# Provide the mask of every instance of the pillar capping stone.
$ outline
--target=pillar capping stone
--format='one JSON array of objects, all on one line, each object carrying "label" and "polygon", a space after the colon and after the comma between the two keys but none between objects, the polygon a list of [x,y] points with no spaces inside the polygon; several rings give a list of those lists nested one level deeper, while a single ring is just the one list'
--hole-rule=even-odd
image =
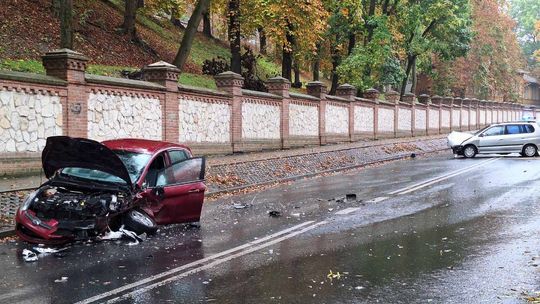
[{"label": "pillar capping stone", "polygon": [[[410,92],[406,93],[405,93],[402,98],[402,101],[407,103],[414,104],[416,96],[416,95]],[[398,95],[400,94],[396,92]]]},{"label": "pillar capping stone", "polygon": [[426,94],[422,94],[418,96],[418,101],[422,104],[426,105],[430,103],[430,96]]},{"label": "pillar capping stone", "polygon": [[340,85],[336,90],[336,96],[344,98],[348,100],[353,101],[354,100],[357,93],[357,89],[353,86],[347,83]]},{"label": "pillar capping stone", "polygon": [[158,62],[150,64],[146,66],[142,69],[143,75],[143,79],[146,81],[157,83],[164,86],[169,90],[178,91],[178,78],[181,71],[175,66],[169,63],[162,61],[158,61]]},{"label": "pillar capping stone", "polygon": [[88,60],[89,59],[82,54],[69,49],[64,48],[51,51],[42,56],[42,62],[46,71],[46,75],[56,77],[64,80],[68,82],[83,83],[85,82],[85,73]]},{"label": "pillar capping stone", "polygon": [[453,105],[456,105],[461,107],[462,105],[462,101],[464,100],[460,97],[454,97],[453,100]]},{"label": "pillar capping stone", "polygon": [[268,79],[265,84],[266,88],[267,88],[269,93],[288,98],[290,95],[289,96],[289,91],[291,86],[291,82],[287,79],[283,77],[279,76],[277,76]]},{"label": "pillar capping stone", "polygon": [[453,96],[446,96],[444,97],[443,98],[443,103],[448,106],[453,106],[454,98]]},{"label": "pillar capping stone", "polygon": [[321,99],[325,99],[327,92],[327,87],[323,82],[317,81],[311,81],[306,84],[306,86],[307,94],[314,97]]},{"label": "pillar capping stone", "polygon": [[441,105],[443,101],[443,97],[438,95],[435,95],[431,96],[431,103],[437,105]]},{"label": "pillar capping stone", "polygon": [[[399,103],[399,99],[400,95],[399,93],[393,90],[390,90],[385,93],[385,100],[392,103]],[[402,101],[406,102],[405,100]]]},{"label": "pillar capping stone", "polygon": [[363,93],[363,97],[370,100],[375,101],[376,101],[379,99],[380,93],[377,89],[373,88],[369,88]]},{"label": "pillar capping stone", "polygon": [[240,75],[231,71],[227,71],[214,76],[217,88],[222,91],[235,95],[242,95],[242,88],[244,84],[244,78]]}]

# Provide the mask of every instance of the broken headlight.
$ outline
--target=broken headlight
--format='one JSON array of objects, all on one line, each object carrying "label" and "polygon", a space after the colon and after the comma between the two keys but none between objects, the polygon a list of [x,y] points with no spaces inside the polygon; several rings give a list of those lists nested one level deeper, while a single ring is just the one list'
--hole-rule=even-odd
[{"label": "broken headlight", "polygon": [[31,193],[30,193],[21,205],[20,208],[21,211],[26,211],[30,207],[32,203],[36,198],[39,192],[39,190],[37,190]]}]

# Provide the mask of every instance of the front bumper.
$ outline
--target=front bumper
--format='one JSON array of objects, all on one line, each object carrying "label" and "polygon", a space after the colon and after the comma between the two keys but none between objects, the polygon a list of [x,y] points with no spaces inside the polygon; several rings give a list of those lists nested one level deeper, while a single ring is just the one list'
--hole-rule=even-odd
[{"label": "front bumper", "polygon": [[451,147],[453,154],[458,155],[463,155],[463,146],[459,145],[460,146],[455,146]]}]

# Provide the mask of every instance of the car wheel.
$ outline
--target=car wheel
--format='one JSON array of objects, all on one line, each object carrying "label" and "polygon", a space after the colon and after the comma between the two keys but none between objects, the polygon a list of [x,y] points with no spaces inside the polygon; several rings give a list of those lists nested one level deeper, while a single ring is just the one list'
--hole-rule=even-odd
[{"label": "car wheel", "polygon": [[156,223],[149,215],[142,211],[133,209],[126,213],[123,217],[123,223],[126,228],[133,231],[138,234],[146,233],[149,234],[153,234],[157,231],[158,227]]},{"label": "car wheel", "polygon": [[525,146],[524,145],[523,151],[523,155],[526,157],[534,157],[537,153],[537,149],[535,145],[529,144]]},{"label": "car wheel", "polygon": [[473,158],[477,154],[477,150],[475,146],[471,145],[467,145],[469,146],[465,146],[463,150],[463,155],[467,158]]}]

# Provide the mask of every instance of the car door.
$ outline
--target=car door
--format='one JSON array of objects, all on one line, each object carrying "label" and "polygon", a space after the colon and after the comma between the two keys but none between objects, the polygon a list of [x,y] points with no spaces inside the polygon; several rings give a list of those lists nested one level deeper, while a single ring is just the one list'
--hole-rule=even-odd
[{"label": "car door", "polygon": [[478,153],[503,153],[505,152],[500,150],[503,149],[502,145],[504,145],[504,141],[505,137],[504,138],[505,129],[504,125],[497,125],[499,126],[494,126],[487,129],[479,135],[479,142]]},{"label": "car door", "polygon": [[201,157],[184,159],[178,162],[170,164],[164,169],[157,174],[155,194],[158,198],[158,204],[152,209],[155,219],[158,224],[166,224],[199,221],[204,199],[204,194],[206,187],[204,183],[205,167],[205,159]]},{"label": "car door", "polygon": [[521,152],[523,146],[527,138],[526,130],[525,125],[521,124],[514,124],[510,125],[505,125],[505,140],[503,141],[505,145],[505,151],[512,153],[517,153]]}]

